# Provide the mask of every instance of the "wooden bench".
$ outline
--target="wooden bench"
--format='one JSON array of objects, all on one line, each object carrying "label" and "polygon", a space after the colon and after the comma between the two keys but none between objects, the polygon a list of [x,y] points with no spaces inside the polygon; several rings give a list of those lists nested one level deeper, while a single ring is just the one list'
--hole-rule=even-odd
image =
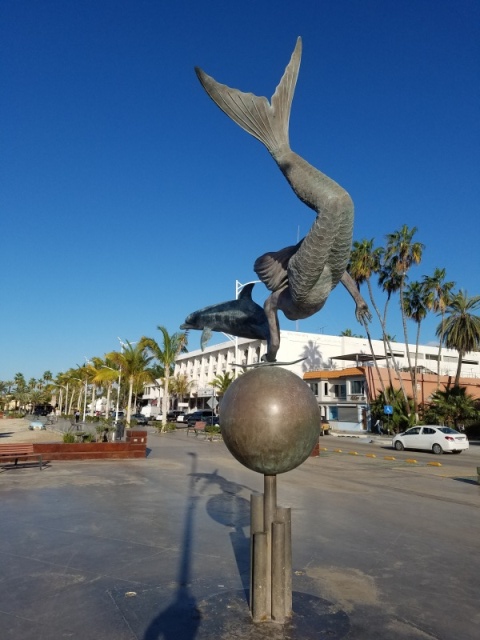
[{"label": "wooden bench", "polygon": [[209,439],[212,443],[215,438],[221,439],[221,434],[213,433],[206,431],[206,423],[202,421],[200,422],[197,421],[193,427],[187,427],[187,437],[189,434],[189,432],[193,432],[197,437],[201,433],[205,434],[205,439]]},{"label": "wooden bench", "polygon": [[42,471],[42,455],[38,453],[34,452],[33,444],[29,443],[24,443],[20,444],[0,444],[0,462],[15,460],[15,467],[17,464],[19,459],[26,459],[34,457],[39,460],[39,467]]},{"label": "wooden bench", "polygon": [[187,429],[187,437],[191,431],[192,432],[193,432],[196,437],[199,433],[203,433],[207,435],[205,430],[206,424],[205,422],[201,421],[196,421],[193,427],[188,426]]}]

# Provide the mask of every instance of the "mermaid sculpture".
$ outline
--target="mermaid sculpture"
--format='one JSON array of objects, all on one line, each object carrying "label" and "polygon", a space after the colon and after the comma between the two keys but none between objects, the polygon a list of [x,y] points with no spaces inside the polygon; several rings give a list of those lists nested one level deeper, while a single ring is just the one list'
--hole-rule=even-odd
[{"label": "mermaid sculpture", "polygon": [[[279,310],[290,320],[306,319],[319,311],[324,305],[330,293],[340,281],[356,301],[356,318],[362,323],[370,319],[370,313],[354,282],[346,270],[351,252],[354,210],[352,199],[343,188],[291,150],[289,143],[289,117],[301,59],[302,41],[298,38],[292,57],[270,102],[265,98],[242,92],[219,83],[198,68],[196,73],[205,90],[220,109],[245,130],[264,144],[299,199],[317,214],[309,232],[298,244],[264,254],[254,262],[254,271],[271,292],[264,305],[266,319],[258,336],[252,334],[251,326],[248,336],[236,322],[234,329],[228,332],[228,313],[221,318],[221,329],[202,325],[203,312],[208,310],[210,317],[215,306],[196,312],[187,318],[182,328],[210,329],[224,331],[241,337],[257,337],[267,339],[267,352],[263,359],[274,363],[280,345]],[[233,311],[238,305],[238,301],[231,301]],[[258,309],[256,309],[256,324],[258,324]],[[222,311],[228,303],[222,303]],[[245,329],[249,323],[246,318]]]}]

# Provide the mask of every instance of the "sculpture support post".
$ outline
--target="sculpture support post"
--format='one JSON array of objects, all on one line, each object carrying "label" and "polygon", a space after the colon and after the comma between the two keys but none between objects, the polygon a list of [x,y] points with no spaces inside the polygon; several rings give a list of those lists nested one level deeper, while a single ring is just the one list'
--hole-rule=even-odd
[{"label": "sculpture support post", "polygon": [[222,401],[222,433],[226,446],[241,464],[264,475],[264,495],[253,494],[251,498],[250,515],[251,562],[250,577],[250,609],[254,622],[274,621],[283,624],[292,614],[292,557],[291,510],[277,506],[277,475],[295,468],[307,459],[318,439],[320,416],[317,401],[310,388],[294,374],[284,369],[272,366],[259,366],[236,379],[229,388]]},{"label": "sculpture support post", "polygon": [[277,498],[276,475],[264,474],[264,495],[252,494],[250,512],[251,567],[250,574],[250,609],[254,622],[272,620],[282,624],[292,613],[291,509],[277,506]]},{"label": "sculpture support post", "polygon": [[272,580],[271,576],[272,558],[272,526],[275,519],[276,511],[276,493],[277,495],[276,475],[264,475],[264,521],[265,531],[267,535],[267,607],[269,612],[271,612],[271,606]]}]

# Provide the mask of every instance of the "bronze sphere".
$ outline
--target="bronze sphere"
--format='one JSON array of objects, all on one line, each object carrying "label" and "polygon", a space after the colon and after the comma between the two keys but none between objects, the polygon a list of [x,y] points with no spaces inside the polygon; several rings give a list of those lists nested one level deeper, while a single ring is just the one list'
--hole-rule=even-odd
[{"label": "bronze sphere", "polygon": [[249,469],[268,475],[273,475],[286,472],[300,465],[309,456],[318,440],[320,421],[320,411],[315,397],[308,385],[295,374],[278,366],[260,366],[241,375],[231,384],[222,400],[220,410],[220,420],[222,436],[228,449],[236,459]]}]

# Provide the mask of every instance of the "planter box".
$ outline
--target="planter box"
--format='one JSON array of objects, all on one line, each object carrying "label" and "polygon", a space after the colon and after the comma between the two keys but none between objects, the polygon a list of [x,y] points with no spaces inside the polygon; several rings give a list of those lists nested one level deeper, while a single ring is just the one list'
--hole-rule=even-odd
[{"label": "planter box", "polygon": [[34,452],[42,454],[44,460],[48,461],[55,460],[80,460],[103,459],[121,459],[142,458],[146,458],[146,438],[144,443],[114,442],[102,443],[104,442],[92,443],[34,443]]}]

